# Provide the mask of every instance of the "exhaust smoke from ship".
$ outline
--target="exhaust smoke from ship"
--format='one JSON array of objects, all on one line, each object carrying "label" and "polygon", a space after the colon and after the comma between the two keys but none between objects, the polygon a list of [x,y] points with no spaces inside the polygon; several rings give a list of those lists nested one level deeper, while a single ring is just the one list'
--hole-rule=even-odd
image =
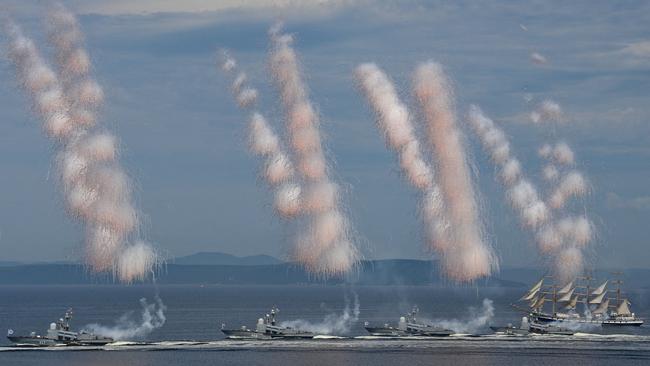
[{"label": "exhaust smoke from ship", "polygon": [[360,308],[360,304],[358,296],[356,292],[352,291],[352,303],[347,295],[344,296],[345,306],[341,313],[333,313],[327,314],[321,322],[314,323],[309,321],[300,319],[280,322],[280,326],[293,328],[311,332],[318,335],[344,335],[349,334],[352,326],[359,320]]},{"label": "exhaust smoke from ship", "polygon": [[435,319],[431,321],[433,325],[447,329],[450,329],[457,333],[464,334],[476,334],[489,325],[493,319],[494,315],[494,311],[493,300],[485,298],[483,300],[481,308],[471,307],[468,310],[468,315],[463,319]]},{"label": "exhaust smoke from ship", "polygon": [[90,324],[85,326],[83,330],[100,335],[110,337],[116,340],[126,340],[143,339],[155,330],[161,327],[165,324],[166,320],[165,312],[167,308],[163,303],[160,297],[156,295],[153,303],[148,303],[146,298],[141,298],[140,303],[142,307],[142,311],[140,315],[140,319],[134,319],[134,315],[132,311],[128,312],[120,317],[113,326],[106,326],[98,324]]},{"label": "exhaust smoke from ship", "polygon": [[130,183],[117,159],[119,154],[117,139],[111,134],[96,126],[97,112],[103,101],[103,91],[90,74],[91,68],[90,58],[83,47],[83,37],[75,16],[59,5],[48,14],[49,39],[55,48],[58,73],[52,70],[42,57],[33,41],[25,36],[19,26],[10,20],[6,25],[6,33],[10,41],[9,56],[16,67],[19,83],[31,97],[33,108],[42,120],[45,132],[53,140],[56,160],[56,167],[68,212],[83,223],[86,234],[85,245],[85,262],[93,272],[112,272],[120,281],[129,282],[145,279],[157,261],[157,256],[151,245],[134,239],[138,226],[138,214],[132,203]]}]

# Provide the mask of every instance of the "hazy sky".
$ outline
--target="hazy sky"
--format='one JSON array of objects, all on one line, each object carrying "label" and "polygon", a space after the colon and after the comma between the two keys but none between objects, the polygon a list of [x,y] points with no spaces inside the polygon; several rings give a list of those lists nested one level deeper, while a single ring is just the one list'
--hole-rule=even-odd
[{"label": "hazy sky", "polygon": [[[261,109],[280,131],[282,127],[282,112],[267,72],[268,28],[277,20],[284,20],[286,30],[295,35],[312,98],[319,108],[329,156],[335,163],[336,178],[346,187],[346,202],[367,258],[426,258],[422,243],[422,227],[416,216],[417,195],[400,177],[394,154],[386,149],[365,101],[355,89],[351,71],[361,62],[374,61],[384,68],[398,85],[404,101],[413,102],[408,87],[413,66],[430,59],[443,63],[453,80],[461,123],[470,103],[476,103],[506,130],[529,175],[539,181],[541,164],[535,152],[543,142],[562,138],[577,152],[578,166],[589,178],[593,193],[575,206],[594,219],[599,233],[589,257],[601,265],[648,267],[650,236],[650,4],[645,1],[400,2],[346,1],[317,2],[283,1],[64,1],[69,8],[79,14],[96,74],[108,97],[100,120],[120,137],[124,164],[135,183],[138,205],[145,217],[143,235],[170,257],[211,250],[243,255],[264,253],[282,257],[289,237],[285,225],[273,215],[271,196],[256,174],[259,161],[246,151],[246,114],[238,110],[229,92],[228,81],[215,66],[218,48],[229,48],[261,93]],[[12,65],[3,57],[0,63],[0,260],[31,260],[78,259],[83,234],[80,226],[66,216],[53,172],[51,143],[43,134],[37,117],[29,111],[29,101],[16,85]],[[476,166],[476,181],[484,203],[484,218],[489,237],[505,265],[532,265],[540,261],[528,234],[520,230],[514,212],[504,204],[504,191],[495,179],[493,166],[486,158],[473,135],[468,133],[468,144]],[[9,0],[2,10],[9,12],[50,56],[52,51],[44,40],[43,1]],[[531,125],[528,115],[535,106],[547,98],[558,102],[565,112],[566,124],[556,128]],[[543,55],[549,63],[539,66],[530,61],[533,51]],[[6,56],[6,39],[2,41],[2,54]]]}]

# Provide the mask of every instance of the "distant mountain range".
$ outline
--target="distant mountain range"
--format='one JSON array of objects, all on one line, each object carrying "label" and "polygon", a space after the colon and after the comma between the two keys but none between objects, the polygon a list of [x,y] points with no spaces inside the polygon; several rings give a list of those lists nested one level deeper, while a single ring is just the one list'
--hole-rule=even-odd
[{"label": "distant mountain range", "polygon": [[[294,263],[284,262],[271,256],[263,255],[240,257],[218,252],[203,252],[169,260],[167,264],[160,268],[156,281],[161,284],[215,284],[248,285],[315,284],[331,284],[352,283],[363,285],[447,286],[452,285],[439,273],[436,261],[402,259],[372,260],[362,261],[357,270],[344,279],[334,278],[325,280],[312,276]],[[57,284],[115,284],[114,280],[108,276],[97,276],[89,274],[88,270],[81,264],[61,262],[49,263],[23,264],[14,262],[0,262],[0,285]],[[526,287],[538,280],[544,271],[539,268],[520,268],[504,267],[495,277],[477,281],[476,286],[485,287]],[[634,289],[650,289],[650,269],[627,269],[624,273],[625,288]],[[604,270],[596,271],[596,278],[608,278],[608,272]]]},{"label": "distant mountain range", "polygon": [[187,265],[270,265],[283,263],[283,261],[274,257],[267,255],[262,255],[244,256],[242,257],[220,252],[200,252],[187,256],[175,258],[169,261],[170,264]]}]

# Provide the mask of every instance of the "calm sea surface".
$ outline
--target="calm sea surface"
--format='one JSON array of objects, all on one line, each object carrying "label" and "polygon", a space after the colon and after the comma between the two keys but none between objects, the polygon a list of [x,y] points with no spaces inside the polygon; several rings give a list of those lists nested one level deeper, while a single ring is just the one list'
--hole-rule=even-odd
[{"label": "calm sea surface", "polygon": [[[488,325],[501,325],[518,322],[521,316],[508,305],[521,296],[521,290],[501,289],[402,287],[252,286],[197,286],[190,286],[76,286],[0,286],[0,332],[11,328],[18,334],[26,334],[31,331],[44,332],[49,323],[61,317],[68,307],[74,307],[73,329],[94,323],[109,327],[126,316],[136,325],[141,321],[142,309],[139,300],[144,297],[151,304],[157,292],[167,308],[165,324],[135,342],[95,348],[61,347],[35,350],[12,348],[4,336],[0,341],[0,365],[136,366],[199,365],[374,365],[554,365],[650,365],[650,328],[603,330],[599,328],[581,330],[575,337],[541,336],[528,338],[487,335],[478,337],[461,336],[432,340],[379,340],[366,337],[351,339],[322,339],[307,341],[225,341],[219,329],[223,323],[230,327],[245,325],[253,327],[257,318],[268,312],[273,304],[280,308],[280,320],[302,319],[313,324],[322,323],[327,314],[340,314],[345,307],[353,308],[355,293],[359,299],[360,318],[350,326],[346,336],[365,336],[364,322],[379,324],[394,323],[415,304],[419,305],[421,318],[455,320],[460,324],[468,324],[485,315],[483,299],[493,300],[494,313]],[[650,296],[645,292],[632,293],[633,309],[645,318],[650,313]],[[487,325],[474,327],[473,333],[488,334]]]}]

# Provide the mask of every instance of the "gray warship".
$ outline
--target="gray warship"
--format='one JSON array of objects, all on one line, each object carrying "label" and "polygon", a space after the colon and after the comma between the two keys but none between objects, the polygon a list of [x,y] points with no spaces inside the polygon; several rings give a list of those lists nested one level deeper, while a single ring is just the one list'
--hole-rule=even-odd
[{"label": "gray warship", "polygon": [[283,327],[277,324],[276,317],[279,312],[278,307],[273,307],[270,312],[270,314],[266,314],[263,318],[259,318],[257,323],[255,329],[250,329],[245,326],[242,326],[237,329],[227,329],[225,323],[222,324],[221,329],[228,339],[306,339],[310,339],[314,337],[314,333],[288,327]]},{"label": "gray warship", "polygon": [[548,323],[543,323],[535,321],[529,321],[528,317],[523,317],[519,327],[509,324],[504,327],[489,326],[496,334],[514,336],[527,336],[532,333],[537,334],[560,335],[573,335],[575,332],[569,329],[561,327]]},{"label": "gray warship", "polygon": [[105,345],[114,341],[112,338],[93,334],[85,331],[75,332],[70,329],[70,321],[72,318],[72,309],[69,309],[63,318],[61,318],[56,322],[51,324],[45,335],[40,335],[33,331],[28,335],[15,335],[13,330],[8,330],[7,338],[12,342],[21,346],[34,346],[38,347],[57,346],[67,346],[71,345],[90,346]]},{"label": "gray warship", "polygon": [[401,317],[396,327],[386,324],[382,326],[371,326],[367,321],[364,325],[367,332],[374,336],[393,337],[424,336],[422,337],[442,337],[449,336],[455,333],[454,331],[430,324],[418,322],[416,317],[419,310],[417,306],[415,306],[412,311],[405,316]]}]

